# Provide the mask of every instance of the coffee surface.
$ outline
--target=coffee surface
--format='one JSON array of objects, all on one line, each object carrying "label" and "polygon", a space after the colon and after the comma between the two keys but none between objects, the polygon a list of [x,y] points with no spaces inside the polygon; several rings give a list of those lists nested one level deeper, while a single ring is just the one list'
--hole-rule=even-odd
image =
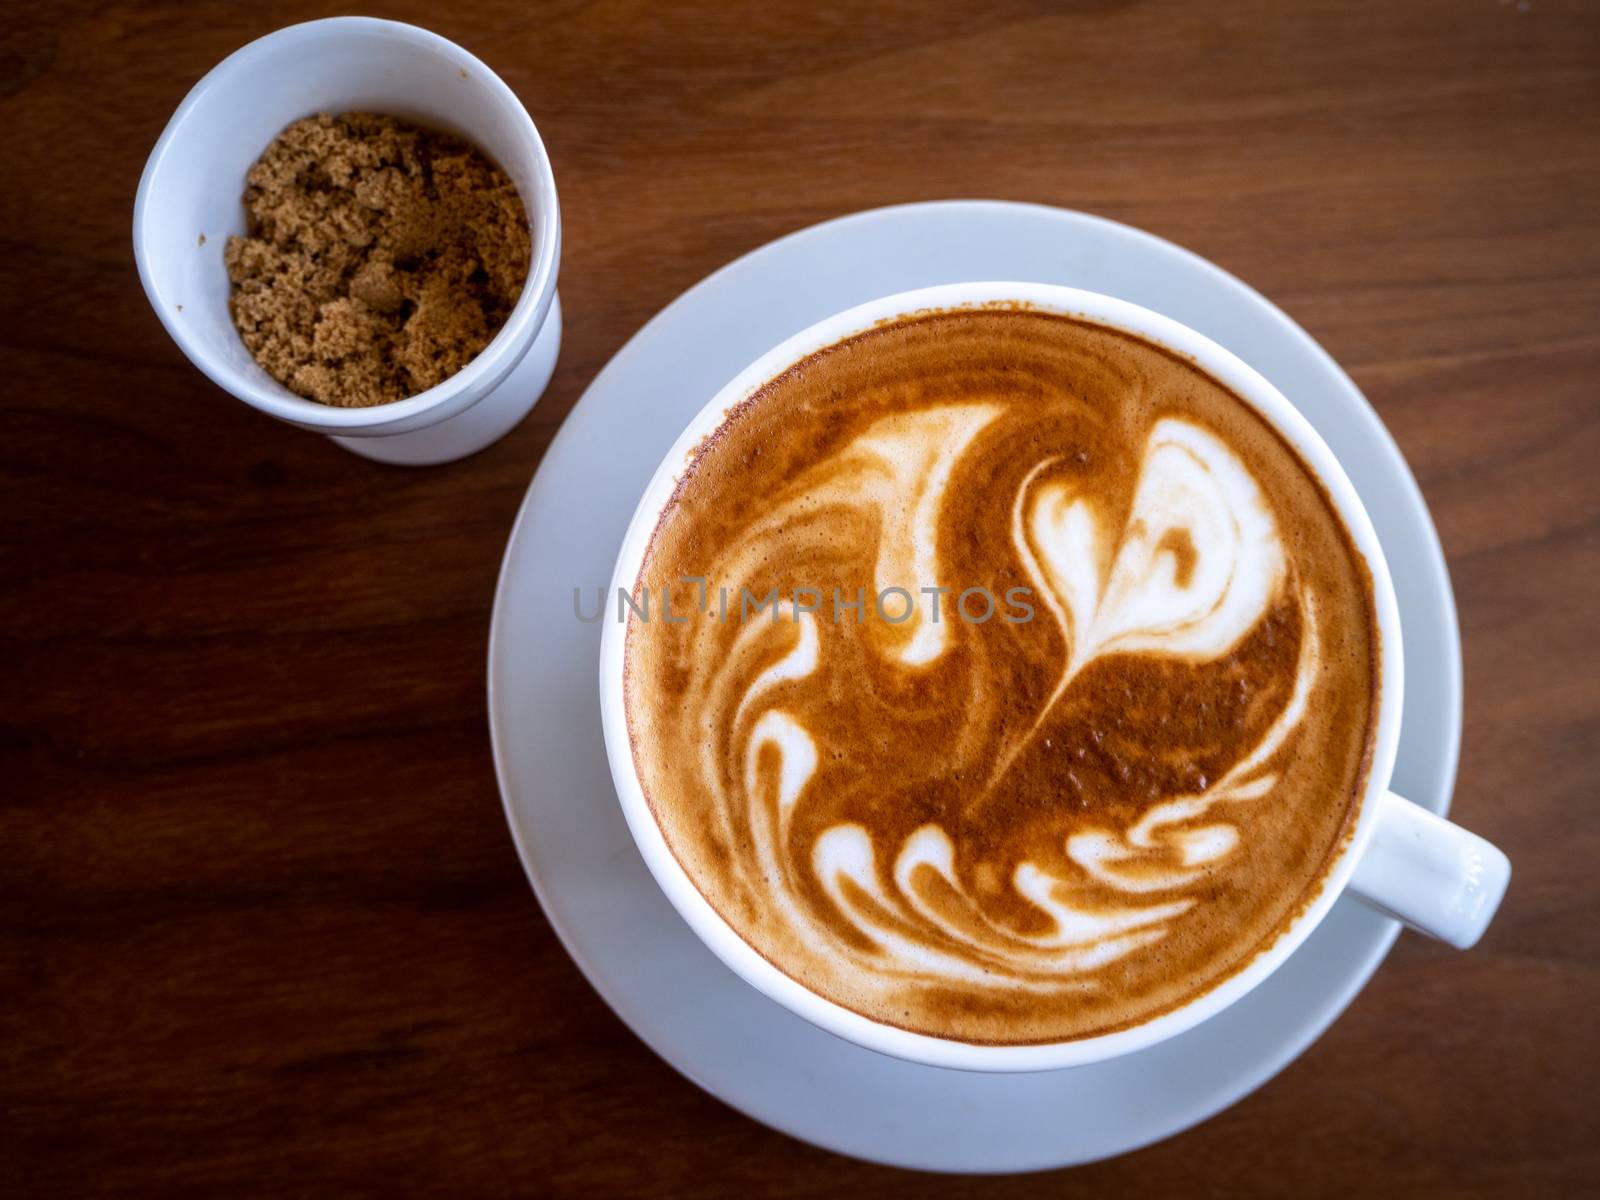
[{"label": "coffee surface", "polygon": [[635,762],[649,803],[672,851],[715,910],[764,957],[814,992],[875,1020],[936,1036],[983,1043],[1042,1043],[1109,1033],[1175,1008],[1245,967],[1318,893],[1330,861],[1354,824],[1379,689],[1370,576],[1319,482],[1283,439],[1244,402],[1186,360],[1144,341],[1082,321],[1022,308],[935,313],[881,326],[810,356],[750,396],[693,455],[650,541],[628,620],[624,693]]}]

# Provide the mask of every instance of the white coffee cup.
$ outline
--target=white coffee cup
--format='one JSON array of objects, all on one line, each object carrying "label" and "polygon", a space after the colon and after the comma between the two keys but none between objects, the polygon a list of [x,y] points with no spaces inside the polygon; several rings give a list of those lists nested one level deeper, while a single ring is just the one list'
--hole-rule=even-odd
[{"label": "white coffee cup", "polygon": [[[283,28],[236,51],[198,82],[173,115],[146,163],[136,198],[133,237],[137,264],[147,295],[168,332],[200,370],[235,397],[282,421],[327,435],[351,451],[379,461],[418,465],[450,461],[482,449],[516,426],[541,395],[553,371],[561,341],[561,315],[556,285],[560,246],[560,214],[551,166],[533,122],[509,86],[466,50],[424,29],[391,21],[346,16]],[[533,252],[526,284],[509,318],[487,347],[457,374],[425,392],[393,403],[365,408],[332,408],[293,394],[268,375],[245,348],[228,313],[230,284],[222,258],[227,237],[246,232],[243,196],[247,171],[284,127],[310,114],[371,110],[453,133],[485,151],[515,182],[528,214]]]},{"label": "white coffee cup", "polygon": [[802,986],[755,950],[714,910],[674,856],[646,801],[633,761],[622,687],[625,626],[608,607],[600,654],[600,696],[605,741],[613,779],[630,830],[650,871],[679,913],[728,967],[769,997],[828,1031],[873,1050],[935,1066],[988,1071],[1030,1071],[1075,1066],[1135,1051],[1187,1030],[1242,997],[1286,961],[1344,893],[1462,949],[1474,945],[1493,916],[1509,880],[1510,866],[1502,851],[1475,835],[1388,791],[1398,743],[1403,687],[1400,620],[1392,583],[1373,525],[1338,460],[1302,415],[1267,380],[1223,347],[1173,320],[1127,302],[1077,289],[1029,283],[985,282],[933,287],[886,297],[825,319],[758,358],[705,405],[669,451],[645,490],[622,543],[608,599],[635,585],[649,540],[694,448],[724,421],[729,411],[763,384],[809,354],[881,322],[918,311],[1017,301],[1127,331],[1188,357],[1256,409],[1290,442],[1321,479],[1371,571],[1380,641],[1381,684],[1371,763],[1354,830],[1335,858],[1316,897],[1276,941],[1241,971],[1178,1008],[1136,1026],[1108,1034],[1055,1044],[1007,1046],[977,1045],[891,1027],[835,1004]]}]

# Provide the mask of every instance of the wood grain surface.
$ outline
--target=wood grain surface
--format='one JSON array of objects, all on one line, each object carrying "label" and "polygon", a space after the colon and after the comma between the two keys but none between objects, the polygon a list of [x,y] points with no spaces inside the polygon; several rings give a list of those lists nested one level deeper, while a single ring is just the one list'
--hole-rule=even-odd
[{"label": "wood grain surface", "polygon": [[[550,392],[520,429],[475,459],[422,472],[381,467],[252,412],[205,381],[163,333],[140,291],[128,244],[133,193],[145,156],[185,90],[248,39],[344,4],[8,3],[0,40],[0,1184],[6,1196],[421,1193],[747,1196],[1580,1195],[1600,1187],[1596,1092],[1600,990],[1600,681],[1600,8],[1577,1],[884,4],[420,3],[370,5],[458,40],[503,74],[541,124],[563,197],[566,345]],[[1434,511],[1461,605],[1467,719],[1455,814],[1508,850],[1518,872],[1499,920],[1479,949],[1462,955],[1408,936],[1336,1027],[1275,1081],[1203,1126],[1135,1155],[1066,1173],[975,1182],[869,1167],[796,1143],[721,1106],[656,1059],[610,1014],[563,952],[528,889],[503,821],[489,754],[483,672],[491,595],[509,526],[550,437],[597,370],[652,313],[712,269],[780,234],[869,205],[974,194],[1083,208],[1152,230],[1212,258],[1287,309],[1352,373],[1397,437]]]}]

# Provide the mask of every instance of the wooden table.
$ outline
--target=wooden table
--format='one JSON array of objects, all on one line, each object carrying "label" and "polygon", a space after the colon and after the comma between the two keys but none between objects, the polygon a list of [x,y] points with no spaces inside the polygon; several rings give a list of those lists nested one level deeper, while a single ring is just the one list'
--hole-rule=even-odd
[{"label": "wooden table", "polygon": [[1286,308],[1349,369],[1398,438],[1435,512],[1461,606],[1468,699],[1456,815],[1507,849],[1518,871],[1500,919],[1479,949],[1462,955],[1408,936],[1346,1016],[1281,1078],[1202,1127],[1135,1155],[1073,1172],[992,1182],[995,1195],[1573,1195],[1597,1186],[1600,708],[1600,202],[1600,9],[1548,0],[1192,5],[1177,3],[842,4],[807,16],[768,4],[374,4],[462,42],[507,78],[542,126],[563,195],[566,345],[552,388],[530,419],[489,452],[445,469],[388,470],[256,414],[207,383],[164,335],[140,292],[128,243],[133,188],[150,145],[192,81],[249,38],[346,5],[108,3],[12,6],[0,46],[0,300],[5,389],[0,479],[0,1189],[7,1195],[378,1192],[966,1196],[973,1184],[865,1166],[795,1143],[721,1106],[658,1061],[613,1017],[562,951],[529,891],[502,820],[487,742],[483,672],[491,593],[509,525],[551,435],[600,366],[654,311],[712,269],[779,234],[869,205],[974,193],[1082,208],[1153,230],[1218,261]]}]

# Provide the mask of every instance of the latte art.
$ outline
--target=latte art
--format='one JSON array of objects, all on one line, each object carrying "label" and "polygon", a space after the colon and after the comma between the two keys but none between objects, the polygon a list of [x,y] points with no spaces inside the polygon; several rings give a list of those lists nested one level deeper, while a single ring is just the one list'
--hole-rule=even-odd
[{"label": "latte art", "polygon": [[[1366,572],[1315,479],[1271,429],[1210,377],[1153,346],[1092,325],[1023,310],[939,315],[881,328],[816,355],[756,393],[695,456],[652,541],[639,582],[694,616],[681,624],[635,620],[628,629],[626,699],[640,781],[673,851],[721,915],[764,956],[820,994],[876,1019],[940,1036],[990,1042],[1064,1041],[1144,1021],[1241,969],[1316,892],[1324,866],[1352,821],[1374,704],[1374,637]],[[731,622],[695,604],[705,583],[783,600],[773,619]],[[844,612],[801,595],[892,591],[907,602]],[[957,607],[969,590],[1017,599],[1030,616],[979,614]]]}]

